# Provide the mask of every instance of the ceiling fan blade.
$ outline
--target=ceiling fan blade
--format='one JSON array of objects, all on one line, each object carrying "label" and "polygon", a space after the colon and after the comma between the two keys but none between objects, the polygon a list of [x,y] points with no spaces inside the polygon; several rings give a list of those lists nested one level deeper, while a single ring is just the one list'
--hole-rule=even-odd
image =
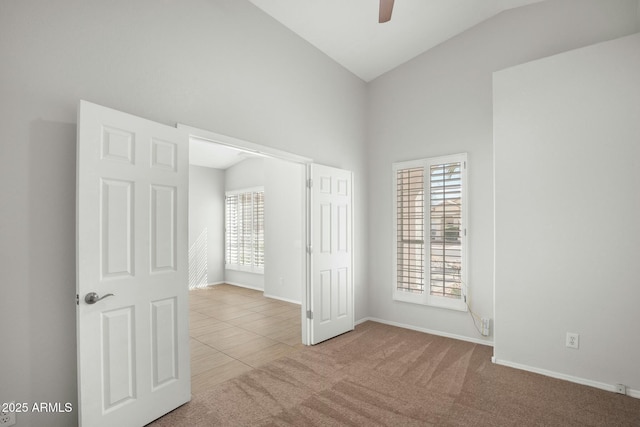
[{"label": "ceiling fan blade", "polygon": [[393,8],[394,4],[394,0],[380,0],[379,17],[379,23],[381,23],[388,22],[391,18]]}]

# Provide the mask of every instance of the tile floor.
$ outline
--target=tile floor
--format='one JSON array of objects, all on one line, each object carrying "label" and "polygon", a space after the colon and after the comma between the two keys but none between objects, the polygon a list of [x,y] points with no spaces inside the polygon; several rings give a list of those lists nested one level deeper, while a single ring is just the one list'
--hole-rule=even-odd
[{"label": "tile floor", "polygon": [[299,305],[264,297],[261,291],[253,290],[225,284],[190,291],[190,330],[192,389],[192,395],[200,394],[210,386],[225,381],[303,347],[301,339],[301,309]]}]

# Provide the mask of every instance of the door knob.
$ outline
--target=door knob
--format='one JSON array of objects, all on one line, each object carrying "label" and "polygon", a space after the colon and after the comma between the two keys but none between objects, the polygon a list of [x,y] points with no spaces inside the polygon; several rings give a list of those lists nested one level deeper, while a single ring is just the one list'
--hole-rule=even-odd
[{"label": "door knob", "polygon": [[87,304],[94,304],[99,301],[110,296],[114,296],[114,294],[110,293],[105,295],[101,297],[96,293],[95,292],[91,292],[87,294],[86,293],[85,299],[84,299]]}]

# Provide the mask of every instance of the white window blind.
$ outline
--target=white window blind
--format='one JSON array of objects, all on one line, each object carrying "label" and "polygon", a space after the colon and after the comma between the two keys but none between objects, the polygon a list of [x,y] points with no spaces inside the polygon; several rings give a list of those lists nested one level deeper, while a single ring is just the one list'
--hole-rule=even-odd
[{"label": "white window blind", "polygon": [[465,204],[466,182],[466,154],[455,155],[394,164],[394,227],[396,238],[394,249],[394,298],[403,301],[466,310],[466,282],[465,278],[466,248],[466,208]]},{"label": "white window blind", "polygon": [[419,167],[397,170],[397,195],[396,200],[397,222],[397,286],[399,290],[415,293],[424,293],[424,257],[425,253],[424,236],[424,167]]},{"label": "white window blind", "polygon": [[264,267],[264,190],[260,189],[251,189],[226,193],[225,202],[225,268],[256,272],[262,272]]},{"label": "white window blind", "polygon": [[252,192],[239,194],[240,217],[239,238],[239,255],[238,264],[243,266],[252,265],[252,249],[253,245],[252,220]]},{"label": "white window blind", "polygon": [[239,194],[227,194],[225,200],[225,263],[228,265],[235,265],[239,264],[239,227],[238,223],[241,216],[238,211],[239,207]]},{"label": "white window blind", "polygon": [[253,195],[253,264],[257,267],[264,267],[264,192],[255,192]]},{"label": "white window blind", "polygon": [[451,162],[431,165],[430,170],[430,229],[431,233],[430,246],[430,294],[450,298],[460,298],[462,283],[461,275],[462,265],[462,237],[461,233],[462,219],[462,193],[461,170],[463,166],[462,162]]}]

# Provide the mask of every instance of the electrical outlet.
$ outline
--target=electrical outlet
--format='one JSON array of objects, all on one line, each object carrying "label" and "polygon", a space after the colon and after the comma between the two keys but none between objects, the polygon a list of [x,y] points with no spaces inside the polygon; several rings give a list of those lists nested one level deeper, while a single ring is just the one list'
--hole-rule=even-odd
[{"label": "electrical outlet", "polygon": [[489,336],[490,334],[490,319],[488,318],[481,318],[481,334],[484,336]]},{"label": "electrical outlet", "polygon": [[[16,416],[15,412],[12,412],[0,411],[0,427],[5,427],[12,426],[16,424]],[[10,402],[13,403],[15,402]]]},{"label": "electrical outlet", "polygon": [[566,346],[570,348],[578,349],[579,347],[579,335],[580,334],[567,332],[566,337]]}]

